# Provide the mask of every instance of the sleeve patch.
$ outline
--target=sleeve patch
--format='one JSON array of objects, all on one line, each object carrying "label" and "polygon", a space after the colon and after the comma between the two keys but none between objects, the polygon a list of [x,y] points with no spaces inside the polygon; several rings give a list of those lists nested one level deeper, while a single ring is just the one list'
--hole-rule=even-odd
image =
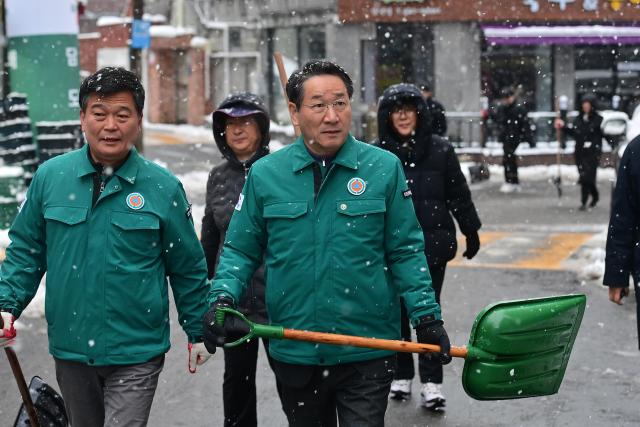
[{"label": "sleeve patch", "polygon": [[407,198],[411,198],[412,197],[412,193],[410,189],[404,190],[402,194],[405,199]]},{"label": "sleeve patch", "polygon": [[235,206],[235,210],[240,211],[241,211],[243,203],[244,197],[245,196],[241,193],[239,196],[239,198],[237,203]]}]

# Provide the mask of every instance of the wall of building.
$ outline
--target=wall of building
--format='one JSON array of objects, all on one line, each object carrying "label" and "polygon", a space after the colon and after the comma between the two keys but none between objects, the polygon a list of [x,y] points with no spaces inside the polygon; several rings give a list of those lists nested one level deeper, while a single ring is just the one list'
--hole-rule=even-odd
[{"label": "wall of building", "polygon": [[329,23],[326,26],[326,48],[327,58],[332,60],[341,65],[350,76],[354,83],[353,106],[353,119],[352,132],[358,136],[366,134],[363,124],[367,123],[366,117],[369,110],[369,106],[363,102],[361,88],[365,82],[363,82],[362,55],[361,47],[363,41],[375,38],[375,27],[373,24],[361,25],[348,25]]},{"label": "wall of building", "polygon": [[554,93],[558,96],[564,95],[568,97],[570,109],[574,105],[575,93],[575,63],[574,46],[570,45],[559,45],[554,47]]},{"label": "wall of building", "polygon": [[471,23],[441,23],[433,25],[434,60],[434,74],[435,78],[434,95],[445,107],[449,111],[478,111],[480,107],[481,88],[480,83],[480,60],[481,56],[480,31],[476,25]]}]

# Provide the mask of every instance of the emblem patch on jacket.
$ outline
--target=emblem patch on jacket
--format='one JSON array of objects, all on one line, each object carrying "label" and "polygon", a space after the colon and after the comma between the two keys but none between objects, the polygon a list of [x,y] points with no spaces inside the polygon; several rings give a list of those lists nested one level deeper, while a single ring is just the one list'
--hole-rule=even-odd
[{"label": "emblem patch on jacket", "polygon": [[412,195],[412,193],[410,189],[408,189],[404,191],[403,190],[402,194],[404,198],[410,198]]},{"label": "emblem patch on jacket", "polygon": [[138,210],[142,208],[144,206],[145,200],[144,202],[144,197],[139,193],[131,193],[126,197],[126,202],[128,207],[134,210]]},{"label": "emblem patch on jacket", "polygon": [[366,189],[366,185],[364,180],[360,178],[356,177],[351,179],[348,182],[347,188],[350,193],[357,196],[362,194],[364,193]]}]

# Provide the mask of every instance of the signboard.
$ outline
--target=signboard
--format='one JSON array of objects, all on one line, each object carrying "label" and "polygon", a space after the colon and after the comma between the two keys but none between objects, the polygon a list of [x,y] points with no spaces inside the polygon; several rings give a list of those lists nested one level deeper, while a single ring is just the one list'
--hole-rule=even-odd
[{"label": "signboard", "polygon": [[140,49],[149,48],[151,43],[151,39],[150,30],[151,22],[147,21],[140,20],[134,19],[132,26],[131,47],[135,49]]},{"label": "signboard", "polygon": [[77,120],[79,115],[78,100],[79,78],[77,0],[58,0],[54,1],[32,0],[5,0],[7,34],[8,38],[7,55],[8,59],[10,90],[27,94],[30,118],[35,122],[40,121]]},{"label": "signboard", "polygon": [[640,20],[640,0],[501,0],[500,2],[483,0],[338,0],[338,13],[340,21],[345,22],[458,22],[479,22],[483,23],[496,22],[578,22],[587,23],[608,21],[613,22],[634,22]]}]

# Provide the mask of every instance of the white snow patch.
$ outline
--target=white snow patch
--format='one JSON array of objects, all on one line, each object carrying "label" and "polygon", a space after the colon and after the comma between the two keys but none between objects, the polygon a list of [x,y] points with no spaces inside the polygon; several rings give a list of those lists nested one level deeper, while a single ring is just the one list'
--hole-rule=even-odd
[{"label": "white snow patch", "polygon": [[170,38],[177,37],[185,35],[191,35],[195,33],[195,30],[192,28],[176,27],[168,25],[155,25],[150,27],[150,35],[153,37],[159,37]]},{"label": "white snow patch", "polygon": [[195,170],[185,174],[177,175],[178,179],[181,181],[186,193],[188,194],[198,193],[202,193],[205,189],[208,178],[209,172],[200,170]]},{"label": "white snow patch", "polygon": [[99,27],[117,25],[124,25],[128,24],[132,22],[132,18],[130,17],[107,16],[103,16],[97,19],[96,25]]},{"label": "white snow patch", "polygon": [[45,312],[45,303],[46,273],[42,279],[35,296],[23,312],[22,316],[29,318],[44,318]]},{"label": "white snow patch", "polygon": [[205,47],[208,45],[208,40],[205,38],[201,37],[197,36],[199,37],[193,37],[190,42],[190,46],[194,48],[198,48]]}]

